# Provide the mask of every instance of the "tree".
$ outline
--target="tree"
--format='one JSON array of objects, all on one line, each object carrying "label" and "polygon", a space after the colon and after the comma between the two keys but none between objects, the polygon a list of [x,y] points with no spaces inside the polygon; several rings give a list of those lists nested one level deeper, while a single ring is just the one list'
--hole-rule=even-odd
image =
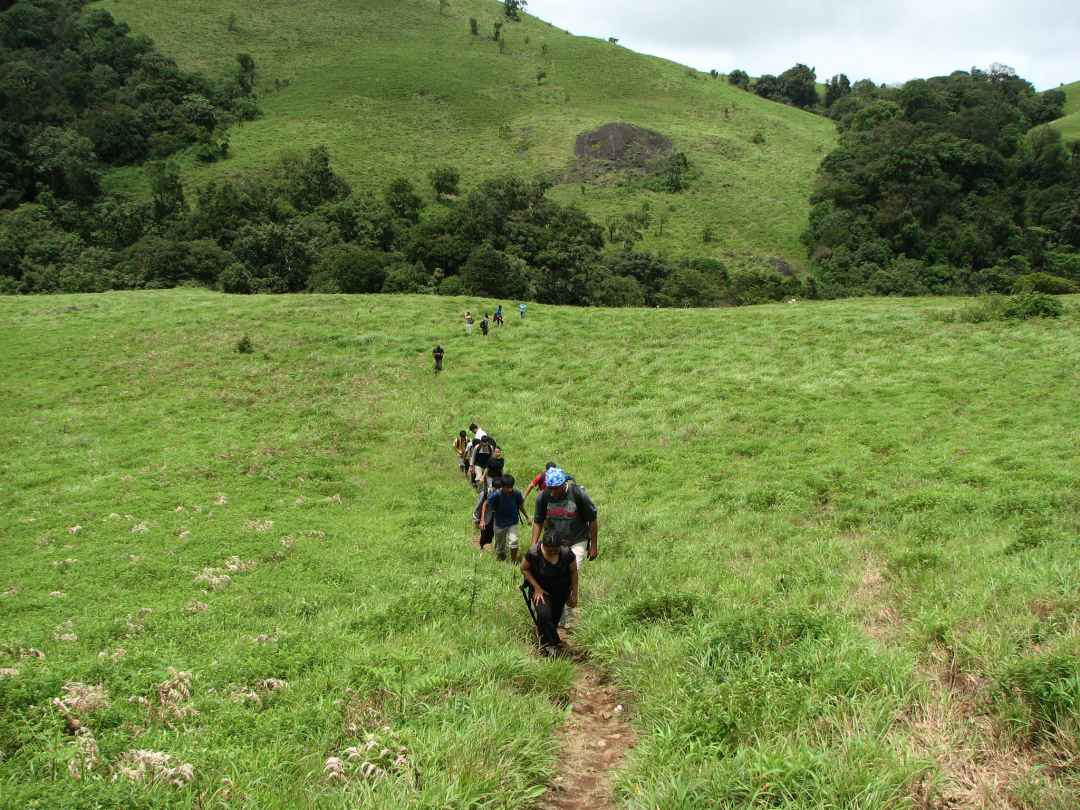
[{"label": "tree", "polygon": [[833,76],[826,84],[825,107],[831,109],[835,103],[851,93],[851,84],[847,76],[841,73]]},{"label": "tree", "polygon": [[785,90],[783,81],[776,76],[771,74],[764,74],[757,79],[753,86],[753,92],[760,97],[776,101],[786,101]]},{"label": "tree", "polygon": [[461,273],[462,280],[471,294],[500,298],[519,298],[526,297],[528,286],[527,265],[521,260],[496,249],[489,243],[484,243],[473,250]]},{"label": "tree", "polygon": [[750,77],[746,71],[740,69],[736,69],[728,73],[728,83],[744,90],[749,89],[750,83]]},{"label": "tree", "polygon": [[503,0],[504,10],[505,15],[508,19],[519,20],[521,12],[525,11],[528,4],[527,0]]},{"label": "tree", "polygon": [[782,93],[784,98],[793,105],[800,108],[807,108],[815,106],[818,102],[818,98],[816,82],[816,71],[812,68],[799,63],[780,74],[779,79],[782,85]]},{"label": "tree", "polygon": [[384,194],[385,203],[394,215],[406,222],[414,224],[418,223],[423,205],[421,198],[417,195],[411,182],[404,178],[400,177],[391,182]]},{"label": "tree", "polygon": [[437,199],[449,196],[456,196],[459,190],[460,174],[456,168],[449,166],[442,166],[432,170],[429,174],[429,178],[432,188]]},{"label": "tree", "polygon": [[147,165],[146,172],[150,181],[153,203],[153,218],[159,222],[175,217],[187,209],[184,191],[178,167],[174,163],[158,161]]},{"label": "tree", "polygon": [[92,142],[87,138],[70,129],[57,127],[47,127],[30,143],[30,156],[33,161],[35,173],[45,186],[59,197],[81,203],[88,203],[99,195],[101,173]]},{"label": "tree", "polygon": [[354,245],[344,244],[332,247],[323,253],[312,273],[311,289],[318,292],[361,293],[376,293],[381,291],[387,275],[387,268],[393,259],[390,254],[362,248]]},{"label": "tree", "polygon": [[256,80],[256,64],[252,56],[246,53],[241,53],[236,56],[238,67],[236,79],[240,95],[245,96],[253,96]]}]

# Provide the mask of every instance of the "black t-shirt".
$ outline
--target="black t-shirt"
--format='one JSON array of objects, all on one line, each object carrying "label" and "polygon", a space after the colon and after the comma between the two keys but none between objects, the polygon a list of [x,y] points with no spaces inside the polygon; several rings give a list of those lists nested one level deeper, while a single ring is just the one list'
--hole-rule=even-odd
[{"label": "black t-shirt", "polygon": [[526,554],[532,575],[547,593],[564,599],[569,593],[571,585],[570,569],[575,560],[575,556],[569,548],[559,547],[559,557],[556,562],[550,563],[545,559],[539,545],[532,547]]}]

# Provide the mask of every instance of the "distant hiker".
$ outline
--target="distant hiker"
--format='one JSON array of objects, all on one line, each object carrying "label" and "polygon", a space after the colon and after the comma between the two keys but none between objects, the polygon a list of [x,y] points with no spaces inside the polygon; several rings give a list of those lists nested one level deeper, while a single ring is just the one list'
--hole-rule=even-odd
[{"label": "distant hiker", "polygon": [[468,430],[474,435],[474,439],[477,440],[488,434],[483,429],[478,427],[476,423],[470,423]]},{"label": "distant hiker", "polygon": [[440,344],[433,349],[434,365],[435,363],[434,369],[435,373],[441,372],[443,360],[444,355],[444,351]]},{"label": "distant hiker", "polygon": [[[543,531],[544,538],[553,537],[557,544],[572,550],[579,569],[587,559],[594,560],[598,555],[598,518],[597,509],[585,489],[570,479],[562,469],[555,467],[545,472],[545,488],[538,496],[535,505],[530,545],[535,546]],[[563,621],[569,621],[573,611],[565,611]]]},{"label": "distant hiker", "polygon": [[548,462],[543,470],[533,478],[527,487],[523,495],[527,499],[532,490],[536,489],[541,493],[546,487],[545,478],[547,471],[556,467],[555,462]]},{"label": "distant hiker", "polygon": [[518,306],[519,313],[519,317],[521,320],[525,320],[527,305],[524,303],[520,303]]},{"label": "distant hiker", "polygon": [[466,431],[462,430],[455,439],[453,446],[458,458],[459,469],[463,474],[467,472],[467,465],[465,459],[465,452],[469,442]]},{"label": "distant hiker", "polygon": [[562,644],[557,628],[563,618],[564,608],[575,608],[578,602],[578,570],[576,558],[570,549],[559,544],[555,534],[546,534],[539,545],[535,545],[526,553],[521,569],[527,583],[526,597],[531,601],[543,651],[547,655],[556,655]]},{"label": "distant hiker", "polygon": [[503,309],[501,304],[497,306],[494,314],[493,319],[495,325],[500,326],[504,323]]},{"label": "distant hiker", "polygon": [[515,481],[512,475],[503,475],[499,480],[499,487],[491,491],[483,507],[481,518],[481,526],[485,523],[486,516],[490,513],[494,515],[493,534],[496,559],[506,560],[508,551],[512,562],[518,563],[518,537],[517,530],[519,514],[528,519],[523,510],[524,499],[520,491],[514,488]]},{"label": "distant hiker", "polygon": [[470,311],[466,311],[464,316],[465,330],[467,336],[472,334],[474,320]]},{"label": "distant hiker", "polygon": [[489,332],[489,322],[487,313],[485,313],[480,323],[481,332],[485,336],[487,336]]}]

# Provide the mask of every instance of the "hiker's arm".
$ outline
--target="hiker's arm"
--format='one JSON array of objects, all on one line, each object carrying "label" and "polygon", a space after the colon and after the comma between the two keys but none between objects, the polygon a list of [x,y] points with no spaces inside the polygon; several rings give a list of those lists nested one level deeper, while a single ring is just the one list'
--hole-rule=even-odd
[{"label": "hiker's arm", "polygon": [[589,530],[590,534],[587,555],[589,560],[595,560],[598,555],[598,518],[594,518],[589,525]]},{"label": "hiker's arm", "polygon": [[570,566],[570,592],[566,604],[572,608],[576,607],[578,602],[578,572],[576,559],[571,561]]},{"label": "hiker's arm", "polygon": [[530,543],[531,546],[535,546],[539,540],[541,531],[541,523],[534,521],[532,527]]},{"label": "hiker's arm", "polygon": [[483,501],[481,510],[480,519],[480,526],[483,527],[486,525],[486,517],[488,506],[488,502],[486,498]]},{"label": "hiker's arm", "polygon": [[533,588],[534,592],[533,600],[535,604],[540,604],[544,603],[544,598],[547,594],[533,575],[527,555],[522,563],[521,569],[525,578]]},{"label": "hiker's arm", "polygon": [[534,486],[533,482],[530,482],[523,494],[523,499],[527,499],[532,490],[533,490]]},{"label": "hiker's arm", "polygon": [[544,521],[546,520],[546,513],[547,507],[543,492],[538,497],[535,506],[533,522],[531,534],[531,545],[535,546],[539,540]]}]

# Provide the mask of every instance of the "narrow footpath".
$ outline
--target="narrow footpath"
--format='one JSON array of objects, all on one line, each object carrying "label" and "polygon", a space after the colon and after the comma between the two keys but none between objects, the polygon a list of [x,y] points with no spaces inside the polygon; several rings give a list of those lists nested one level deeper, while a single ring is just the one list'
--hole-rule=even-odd
[{"label": "narrow footpath", "polygon": [[556,777],[538,806],[547,810],[613,810],[616,806],[612,799],[614,774],[622,765],[627,752],[634,743],[634,733],[626,718],[625,707],[614,688],[597,669],[578,657],[576,665],[577,672],[571,692],[570,716],[559,734],[561,754]]}]

